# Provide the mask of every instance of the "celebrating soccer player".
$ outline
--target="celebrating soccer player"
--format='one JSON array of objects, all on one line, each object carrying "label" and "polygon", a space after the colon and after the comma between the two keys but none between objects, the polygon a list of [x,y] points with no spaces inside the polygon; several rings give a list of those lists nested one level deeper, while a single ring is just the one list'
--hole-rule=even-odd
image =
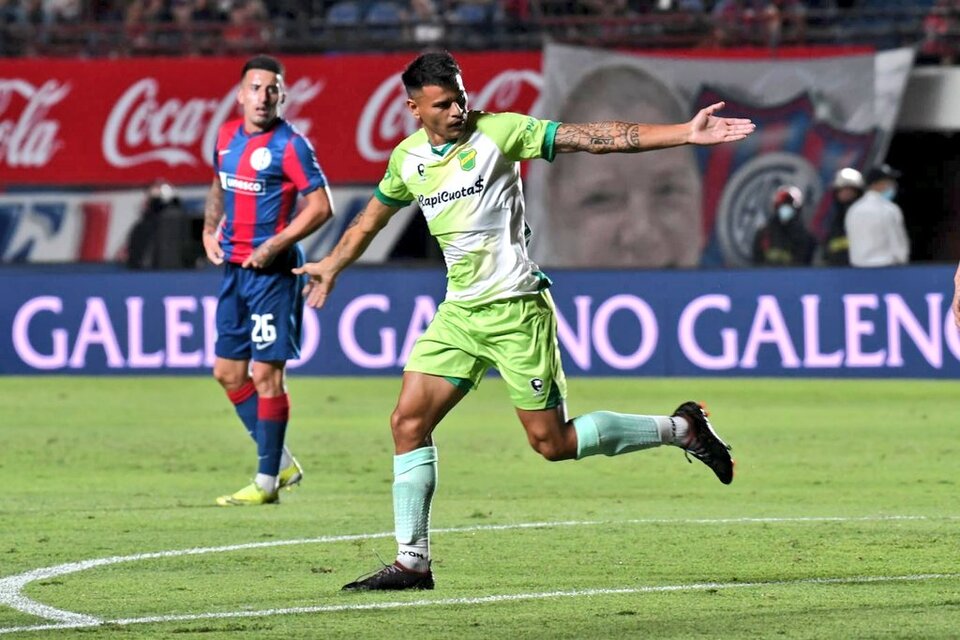
[{"label": "celebrating soccer player", "polygon": [[726,444],[715,434],[700,404],[685,401],[671,416],[628,415],[599,410],[568,420],[565,407],[566,383],[560,360],[556,319],[547,276],[527,256],[525,237],[527,233],[518,161],[535,158],[553,159],[555,154],[582,151],[593,153],[638,152],[687,144],[707,145],[742,140],[755,129],[749,120],[717,117],[723,102],[705,108],[686,124],[656,125],[621,122],[562,124],[517,114],[470,111],[458,64],[447,52],[421,54],[402,73],[409,110],[423,127],[400,143],[392,152],[386,172],[365,209],[327,258],[293,271],[311,276],[305,291],[309,305],[322,307],[340,272],[357,259],[397,210],[416,199],[444,254],[448,279],[446,299],[414,348],[405,367],[399,399],[390,420],[395,447],[393,497],[398,554],[395,563],[344,586],[345,590],[433,589],[428,533],[431,504],[437,481],[437,450],[431,438],[434,428],[492,366],[499,370],[532,447],[549,461],[576,459],[598,454],[612,456],[663,445],[675,445],[707,464],[725,485],[733,480],[733,463]]},{"label": "celebrating soccer player", "polygon": [[[215,176],[206,200],[203,243],[207,257],[214,265],[225,265],[216,314],[217,337],[213,375],[225,390],[240,419],[258,446],[258,467],[254,482],[234,493],[216,498],[219,505],[260,505],[278,502],[280,488],[290,488],[301,481],[304,470],[284,446],[290,405],[285,383],[285,361],[299,357],[304,281],[290,271],[304,263],[303,253],[297,242],[319,228],[333,213],[327,184],[310,142],[279,114],[285,98],[283,65],[276,59],[261,55],[249,59],[243,67],[237,99],[244,116],[220,127],[213,159]],[[295,209],[298,191],[306,202],[297,215]]]}]

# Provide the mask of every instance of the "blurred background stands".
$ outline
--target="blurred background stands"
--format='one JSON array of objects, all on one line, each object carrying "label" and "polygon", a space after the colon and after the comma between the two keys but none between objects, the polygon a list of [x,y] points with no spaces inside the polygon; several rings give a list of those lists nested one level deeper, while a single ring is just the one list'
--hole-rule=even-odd
[{"label": "blurred background stands", "polygon": [[960,2],[954,0],[395,0],[93,0],[0,0],[0,56],[60,55],[69,56],[203,55],[257,52],[268,47],[277,53],[320,53],[328,51],[365,51],[418,50],[429,44],[457,49],[537,49],[545,42],[651,48],[810,45],[870,45],[882,48],[907,45],[917,46],[922,63],[954,63],[960,50]]}]

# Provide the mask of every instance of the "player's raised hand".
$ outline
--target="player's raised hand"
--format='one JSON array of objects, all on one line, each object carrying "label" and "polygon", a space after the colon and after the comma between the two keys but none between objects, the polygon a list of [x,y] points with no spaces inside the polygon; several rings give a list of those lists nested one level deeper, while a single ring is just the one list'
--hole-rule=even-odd
[{"label": "player's raised hand", "polygon": [[336,273],[332,266],[332,260],[328,257],[317,262],[307,263],[300,267],[291,270],[295,275],[307,275],[309,279],[303,290],[306,302],[311,307],[319,309],[324,305],[328,296],[332,291],[335,285]]},{"label": "player's raised hand", "polygon": [[211,263],[218,266],[222,264],[224,260],[224,253],[216,236],[216,232],[209,232],[205,230],[202,234],[202,241],[206,256]]},{"label": "player's raised hand", "polygon": [[708,106],[700,110],[690,122],[691,129],[689,141],[691,144],[706,145],[711,145],[741,140],[745,138],[755,130],[756,126],[751,120],[743,118],[726,118],[713,115],[726,105],[721,101]]}]

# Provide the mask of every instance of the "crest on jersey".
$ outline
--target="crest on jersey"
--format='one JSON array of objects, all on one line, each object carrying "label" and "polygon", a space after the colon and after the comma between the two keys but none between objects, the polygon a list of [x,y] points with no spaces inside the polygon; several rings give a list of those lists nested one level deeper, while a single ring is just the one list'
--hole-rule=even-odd
[{"label": "crest on jersey", "polygon": [[251,167],[255,170],[260,171],[269,167],[272,161],[272,155],[267,147],[260,147],[251,153],[249,162]]},{"label": "crest on jersey", "polygon": [[842,130],[818,118],[814,99],[806,92],[783,104],[759,107],[725,96],[714,90],[704,89],[696,101],[697,109],[722,100],[727,103],[722,113],[753,119],[757,126],[756,132],[745,140],[734,144],[696,148],[703,178],[703,211],[708,240],[701,262],[705,266],[743,266],[751,263],[753,237],[769,213],[773,194],[781,185],[794,185],[802,190],[806,204],[803,214],[805,224],[815,236],[823,236],[828,229],[831,204],[829,185],[836,171],[844,167],[863,168],[869,159],[878,131],[855,132]]},{"label": "crest on jersey", "polygon": [[465,171],[469,171],[475,168],[476,164],[476,159],[477,153],[475,149],[471,148],[460,151],[457,155],[461,168]]}]

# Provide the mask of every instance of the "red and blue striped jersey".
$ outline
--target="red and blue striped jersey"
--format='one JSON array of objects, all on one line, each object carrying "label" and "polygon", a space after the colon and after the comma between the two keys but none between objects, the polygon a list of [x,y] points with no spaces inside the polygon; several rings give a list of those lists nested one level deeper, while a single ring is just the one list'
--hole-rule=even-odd
[{"label": "red and blue striped jersey", "polygon": [[264,241],[284,229],[294,216],[298,192],[305,195],[327,184],[311,143],[289,122],[279,119],[269,130],[249,134],[244,131],[242,118],[221,125],[214,151],[213,166],[224,193],[224,218],[220,234],[220,242],[228,262],[240,264]]}]

